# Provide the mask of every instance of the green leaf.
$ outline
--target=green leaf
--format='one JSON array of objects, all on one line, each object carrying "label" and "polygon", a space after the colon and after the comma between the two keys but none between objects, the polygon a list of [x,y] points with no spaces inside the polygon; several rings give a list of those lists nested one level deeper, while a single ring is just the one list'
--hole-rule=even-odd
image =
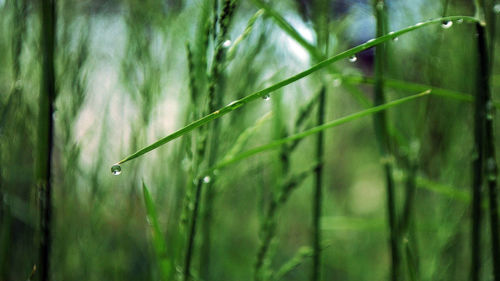
[{"label": "green leaf", "polygon": [[161,275],[161,279],[166,281],[170,280],[173,275],[173,265],[171,260],[167,256],[167,248],[166,243],[162,234],[160,230],[156,209],[150,194],[144,182],[143,183],[143,193],[148,223],[149,223],[153,240],[153,245],[157,259],[160,273]]},{"label": "green leaf", "polygon": [[267,144],[249,150],[233,157],[220,162],[210,169],[208,173],[214,170],[219,169],[264,151],[275,149],[286,143],[301,139],[320,132],[329,128],[335,127],[358,119],[362,117],[376,113],[412,100],[429,94],[430,90],[414,95],[403,98],[364,110],[358,112],[323,124],[312,128],[303,132],[289,136],[285,138],[279,139]]},{"label": "green leaf", "polygon": [[262,90],[256,92],[238,100],[234,101],[218,110],[199,119],[193,122],[173,133],[161,139],[150,145],[143,148],[119,161],[118,164],[122,164],[138,157],[190,132],[195,129],[204,125],[229,113],[253,101],[257,100],[301,79],[338,61],[347,58],[360,52],[407,33],[432,24],[441,24],[442,21],[447,20],[453,21],[461,19],[465,22],[479,22],[476,18],[465,16],[450,16],[421,22],[405,28],[374,39],[369,40],[362,44],[340,53],[334,56],[322,61],[308,69],[290,77]]}]

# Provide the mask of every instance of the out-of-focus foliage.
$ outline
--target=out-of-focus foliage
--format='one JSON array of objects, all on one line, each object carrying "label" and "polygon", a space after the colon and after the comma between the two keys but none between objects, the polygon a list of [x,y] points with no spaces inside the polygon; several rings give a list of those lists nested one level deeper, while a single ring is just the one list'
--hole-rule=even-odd
[{"label": "out-of-focus foliage", "polygon": [[[186,0],[58,1],[57,20],[55,130],[53,156],[53,210],[51,270],[52,280],[160,280],[166,276],[182,277],[195,194],[196,179],[203,181],[200,215],[194,246],[191,274],[198,280],[251,280],[256,276],[262,280],[306,280],[310,277],[311,254],[313,169],[319,164],[314,156],[313,137],[243,160],[209,175],[198,175],[215,163],[245,150],[314,127],[318,91],[326,85],[326,122],[363,109],[373,101],[372,85],[344,77],[373,76],[373,49],[359,53],[355,62],[344,60],[281,89],[270,98],[255,102],[221,118],[218,123],[202,128],[121,167],[123,173],[113,177],[109,167],[118,160],[206,114],[215,100],[216,108],[287,78],[313,65],[318,61],[254,1],[238,1],[225,35],[220,30],[225,1]],[[396,211],[404,219],[409,180],[413,177],[416,188],[409,225],[401,238],[404,280],[468,280],[470,259],[470,193],[473,152],[473,102],[435,95],[390,109],[387,114],[395,159],[380,159],[371,118],[364,118],[325,132],[323,216],[321,220],[323,280],[388,280],[390,264],[384,181],[381,161],[394,161]],[[33,166],[41,71],[39,1],[0,0],[0,280],[27,280],[38,259],[38,200]],[[429,26],[404,35],[388,43],[385,77],[389,79],[422,84],[424,89],[436,87],[474,96],[477,55],[474,24],[454,22],[451,28]],[[371,1],[328,0],[327,19],[315,19],[314,1],[266,1],[310,46],[316,46],[318,26],[327,22],[327,54],[333,55],[373,38],[376,30]],[[397,30],[421,21],[442,16],[445,2],[450,2],[445,15],[474,15],[473,1],[386,1],[390,30]],[[484,231],[482,275],[486,281],[491,272],[490,232]],[[495,55],[492,70],[493,99],[500,100],[500,56]],[[387,82],[386,100],[395,100],[421,91],[390,86]],[[206,151],[198,152],[205,141]],[[142,189],[143,180],[150,189]]]}]

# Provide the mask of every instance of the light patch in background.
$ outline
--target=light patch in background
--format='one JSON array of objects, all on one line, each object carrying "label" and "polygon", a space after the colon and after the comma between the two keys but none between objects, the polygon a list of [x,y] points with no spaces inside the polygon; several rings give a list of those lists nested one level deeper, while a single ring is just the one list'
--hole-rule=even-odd
[{"label": "light patch in background", "polygon": [[350,190],[350,196],[349,200],[352,211],[356,213],[356,214],[365,215],[373,214],[377,209],[381,209],[383,201],[384,195],[383,184],[381,181],[372,179],[367,179],[363,177],[358,177],[359,180],[355,181]]},{"label": "light patch in background", "polygon": [[[123,91],[120,85],[119,76],[121,55],[125,41],[125,26],[122,18],[117,16],[111,19],[102,17],[95,17],[92,30],[97,32],[91,32],[91,52],[93,56],[88,65],[88,78],[86,102],[81,111],[75,126],[75,137],[77,142],[81,144],[81,162],[86,167],[91,167],[97,159],[95,155],[99,152],[99,146],[102,132],[106,134],[104,141],[109,148],[105,150],[110,152],[109,156],[117,155],[113,161],[105,158],[104,163],[112,164],[121,159],[118,153],[123,146],[123,140],[128,138],[131,132],[128,117],[133,116],[133,106],[128,97]],[[103,131],[103,126],[116,129]]]},{"label": "light patch in background", "polygon": [[[287,34],[283,31],[278,38],[279,43],[287,52],[291,54],[302,64],[306,64],[310,62],[310,57],[308,51]],[[309,43],[313,45],[314,39],[314,33],[312,29],[303,22],[300,18],[295,15],[290,14],[286,16],[286,20],[300,35],[303,38]]]}]

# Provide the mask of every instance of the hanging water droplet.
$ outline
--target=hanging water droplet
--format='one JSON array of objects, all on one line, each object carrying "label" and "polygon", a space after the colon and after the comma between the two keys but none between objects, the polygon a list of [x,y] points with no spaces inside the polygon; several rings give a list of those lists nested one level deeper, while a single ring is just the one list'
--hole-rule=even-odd
[{"label": "hanging water droplet", "polygon": [[203,182],[205,183],[209,183],[211,180],[210,176],[206,176],[203,178]]},{"label": "hanging water droplet", "polygon": [[399,40],[399,37],[395,37],[391,40],[395,42]]},{"label": "hanging water droplet", "polygon": [[493,8],[494,12],[498,14],[499,12],[500,14],[500,3],[496,4],[495,4]]},{"label": "hanging water droplet", "polygon": [[232,43],[231,40],[225,40],[222,45],[224,48],[228,48],[231,44]]},{"label": "hanging water droplet", "polygon": [[116,176],[116,175],[120,175],[121,173],[121,166],[117,164],[114,164],[111,168],[111,173]]},{"label": "hanging water droplet", "polygon": [[442,28],[445,29],[449,29],[451,26],[452,28],[453,22],[449,20],[445,20],[447,21],[443,21],[441,25]]},{"label": "hanging water droplet", "polygon": [[459,19],[456,21],[458,24],[462,24],[463,23],[463,19]]},{"label": "hanging water droplet", "polygon": [[238,108],[242,106],[244,104],[239,100],[235,100],[237,101],[233,101],[228,104],[227,107],[229,107],[233,110]]},{"label": "hanging water droplet", "polygon": [[262,99],[266,100],[266,101],[270,100],[270,96],[271,95],[267,94],[263,96],[262,95]]},{"label": "hanging water droplet", "polygon": [[351,55],[353,56],[350,56],[348,60],[350,61],[348,62],[356,62],[357,61],[357,57],[355,55]]}]

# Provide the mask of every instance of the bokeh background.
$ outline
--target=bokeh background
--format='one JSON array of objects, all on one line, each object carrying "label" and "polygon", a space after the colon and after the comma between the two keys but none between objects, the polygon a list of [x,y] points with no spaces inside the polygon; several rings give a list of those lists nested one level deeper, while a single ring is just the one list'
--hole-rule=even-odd
[{"label": "bokeh background", "polygon": [[[197,160],[192,154],[199,135],[195,132],[123,165],[119,177],[109,172],[112,164],[201,116],[208,97],[201,94],[197,104],[192,104],[186,43],[196,47],[202,33],[200,21],[208,6],[203,0],[83,0],[58,0],[57,19],[55,130],[53,149],[53,210],[51,272],[52,280],[160,280],[160,275],[143,199],[142,182],[149,186],[169,255],[177,271],[182,272],[189,217],[193,203],[192,184]],[[473,146],[473,106],[471,102],[433,95],[390,109],[388,117],[401,142],[393,149],[411,160],[410,166],[397,160],[394,171],[397,211],[402,214],[407,193],[408,166],[414,167],[415,193],[410,230],[402,240],[404,257],[417,267],[419,280],[468,280],[470,261],[470,199]],[[1,210],[0,251],[0,280],[26,280],[38,260],[38,199],[34,170],[41,74],[40,1],[22,0],[0,0],[0,197]],[[323,252],[322,280],[389,280],[390,257],[384,177],[371,117],[365,117],[325,132],[323,215],[321,221]],[[209,259],[203,259],[203,217],[207,204],[203,203],[193,259],[193,275],[200,280],[253,280],[262,224],[271,197],[282,178],[282,150],[255,155],[211,174],[212,187]],[[373,76],[374,53],[371,49],[358,54],[356,61],[343,60],[335,64],[335,74],[325,69],[280,90],[268,100],[258,100],[220,119],[217,160],[224,159],[245,129],[254,127],[241,152],[296,131],[295,122],[304,106],[317,94],[323,83],[327,86],[326,121],[364,109],[361,99],[373,100],[373,86],[361,80]],[[474,24],[454,23],[450,29],[434,24],[389,41],[386,78],[425,85],[418,89],[439,88],[474,95],[477,54]],[[261,12],[249,33],[222,66],[223,83],[217,91],[223,105],[275,83],[310,67],[316,61],[270,17]],[[294,257],[300,261],[281,280],[304,280],[310,277],[313,179],[310,172],[295,188],[276,216],[276,229],[267,266],[274,273]],[[335,0],[329,6],[328,55],[333,55],[376,37],[372,2]],[[446,15],[474,15],[473,1],[450,1],[445,12],[445,1],[424,0],[408,1],[387,1],[389,30],[397,30],[417,22]],[[282,0],[269,3],[310,43],[316,44],[313,0]],[[314,136],[303,140],[289,156],[289,175],[300,174],[314,165]],[[231,44],[242,33],[259,8],[253,1],[239,1],[227,37]],[[492,280],[489,224],[484,220],[483,280]],[[498,55],[492,69],[492,94],[499,100],[500,78]],[[416,93],[421,90],[387,87],[388,101]],[[302,126],[311,127],[315,123],[314,110]],[[208,44],[208,66],[214,49],[213,42]]]}]

